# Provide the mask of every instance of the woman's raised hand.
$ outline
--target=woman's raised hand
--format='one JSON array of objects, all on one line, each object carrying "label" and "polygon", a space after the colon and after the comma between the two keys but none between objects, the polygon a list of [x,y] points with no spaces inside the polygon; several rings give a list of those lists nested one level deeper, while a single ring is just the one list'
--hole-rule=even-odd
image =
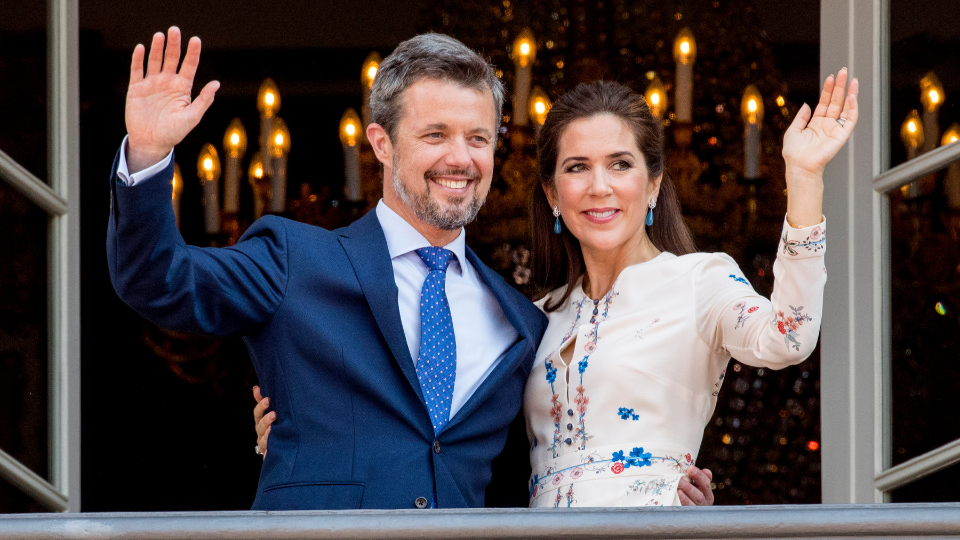
[{"label": "woman's raised hand", "polygon": [[199,61],[201,45],[200,39],[196,37],[190,39],[182,65],[178,73],[181,49],[181,35],[178,27],[171,27],[166,37],[160,31],[153,36],[145,76],[144,71],[145,47],[141,44],[136,45],[132,57],[130,79],[126,101],[125,116],[128,135],[127,162],[130,173],[137,172],[161,161],[199,122],[202,116],[212,103],[219,85],[218,81],[210,81],[202,90],[195,100],[191,99],[192,88]]},{"label": "woman's raised hand", "polygon": [[835,157],[852,133],[858,118],[857,94],[859,87],[857,79],[853,79],[847,88],[848,69],[842,68],[834,79],[834,75],[826,78],[817,108],[812,113],[807,103],[801,107],[785,134],[782,154],[784,158],[788,196],[787,222],[801,226],[807,226],[819,223],[822,217],[823,172],[827,164]]}]

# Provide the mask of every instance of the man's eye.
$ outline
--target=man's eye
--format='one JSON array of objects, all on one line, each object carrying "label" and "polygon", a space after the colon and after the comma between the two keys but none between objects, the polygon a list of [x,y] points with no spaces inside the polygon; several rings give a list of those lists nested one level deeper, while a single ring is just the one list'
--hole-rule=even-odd
[{"label": "man's eye", "polygon": [[428,136],[429,138],[433,138],[438,139],[442,137],[442,133],[439,132],[429,133]]}]

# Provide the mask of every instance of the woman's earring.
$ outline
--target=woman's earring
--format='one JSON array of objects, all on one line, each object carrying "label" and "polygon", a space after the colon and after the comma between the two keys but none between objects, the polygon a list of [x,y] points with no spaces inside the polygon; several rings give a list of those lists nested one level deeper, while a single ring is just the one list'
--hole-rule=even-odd
[{"label": "woman's earring", "polygon": [[653,225],[654,220],[654,216],[653,211],[656,206],[656,199],[652,198],[648,204],[649,210],[646,219],[646,224],[648,227]]},{"label": "woman's earring", "polygon": [[561,234],[560,214],[559,207],[555,205],[553,210],[553,214],[556,219],[554,227],[554,234]]}]

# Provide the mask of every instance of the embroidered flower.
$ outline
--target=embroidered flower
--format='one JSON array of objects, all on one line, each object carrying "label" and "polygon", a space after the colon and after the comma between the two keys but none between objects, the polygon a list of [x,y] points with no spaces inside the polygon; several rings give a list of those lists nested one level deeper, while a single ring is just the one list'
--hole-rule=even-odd
[{"label": "embroidered flower", "polygon": [[748,281],[742,277],[737,276],[733,274],[730,274],[729,277],[735,281],[746,285],[750,285]]},{"label": "embroidered flower", "polygon": [[559,485],[562,481],[564,477],[563,473],[558,473],[553,477],[552,482],[553,485]]},{"label": "embroidered flower", "polygon": [[620,474],[624,469],[624,465],[621,463],[617,462],[618,463],[614,463],[610,470],[615,474]]},{"label": "embroidered flower", "polygon": [[556,380],[557,373],[557,369],[553,367],[552,363],[549,361],[545,361],[546,369],[546,380],[552,385]]},{"label": "embroidered flower", "polygon": [[742,301],[734,305],[733,310],[735,311],[740,310],[746,307],[746,302]]},{"label": "embroidered flower", "polygon": [[811,233],[810,236],[810,240],[814,241],[819,240],[823,232],[821,228],[822,227],[817,226]]},{"label": "embroidered flower", "polygon": [[589,354],[593,353],[596,349],[596,343],[592,342],[588,342],[585,346],[585,351]]},{"label": "embroidered flower", "polygon": [[631,419],[635,421],[639,419],[639,416],[636,414],[634,414],[634,409],[630,408],[630,409],[624,407],[620,407],[617,414],[619,415],[621,419],[626,420]]},{"label": "embroidered flower", "polygon": [[587,357],[583,357],[585,358],[579,362],[578,365],[578,370],[581,375],[584,373],[588,366],[588,361]]},{"label": "embroidered flower", "polygon": [[783,321],[778,321],[777,325],[778,329],[781,334],[786,334],[786,329]]},{"label": "embroidered flower", "polygon": [[753,307],[749,308],[747,312],[749,313],[753,313],[757,311],[760,308],[756,306]]},{"label": "embroidered flower", "polygon": [[621,449],[621,451],[614,452],[612,455],[612,461],[616,462],[623,461],[624,457],[624,453]]},{"label": "embroidered flower", "polygon": [[571,470],[570,474],[571,479],[577,479],[581,477],[583,475],[584,471],[582,467],[577,467],[572,471]]}]

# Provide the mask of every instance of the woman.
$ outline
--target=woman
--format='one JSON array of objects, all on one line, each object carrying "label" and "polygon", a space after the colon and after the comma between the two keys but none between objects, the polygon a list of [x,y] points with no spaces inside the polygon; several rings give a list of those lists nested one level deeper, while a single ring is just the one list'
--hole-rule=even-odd
[{"label": "woman", "polygon": [[550,320],[526,387],[524,405],[531,448],[530,506],[653,506],[682,504],[677,485],[694,461],[731,356],[748,365],[777,368],[799,363],[811,353],[817,341],[826,273],[823,263],[825,224],[822,214],[823,170],[851,133],[857,117],[855,80],[845,99],[846,69],[827,79],[815,113],[804,104],[784,137],[788,210],[774,268],[775,282],[772,302],[756,293],[729,255],[695,253],[692,238],[682,220],[675,190],[664,174],[663,132],[641,97],[620,84],[600,82],[582,86],[564,95],[550,112],[539,139],[539,188],[533,193],[534,275],[546,293],[537,301]]},{"label": "woman", "polygon": [[[530,480],[530,506],[652,506],[688,504],[678,486],[693,463],[731,357],[749,365],[777,368],[798,363],[808,356],[817,342],[826,272],[823,263],[826,224],[822,215],[823,171],[851,134],[857,120],[856,79],[845,96],[847,69],[827,78],[815,112],[804,104],[784,137],[788,207],[774,270],[775,286],[771,301],[757,294],[729,255],[696,253],[691,236],[683,222],[675,190],[664,173],[663,130],[639,95],[616,83],[599,82],[581,86],[561,97],[549,114],[538,139],[540,186],[532,193],[534,277],[544,292],[537,302],[550,319],[525,391],[525,409],[533,474]],[[274,412],[263,415],[268,405],[255,387],[258,448],[265,449]]]}]

